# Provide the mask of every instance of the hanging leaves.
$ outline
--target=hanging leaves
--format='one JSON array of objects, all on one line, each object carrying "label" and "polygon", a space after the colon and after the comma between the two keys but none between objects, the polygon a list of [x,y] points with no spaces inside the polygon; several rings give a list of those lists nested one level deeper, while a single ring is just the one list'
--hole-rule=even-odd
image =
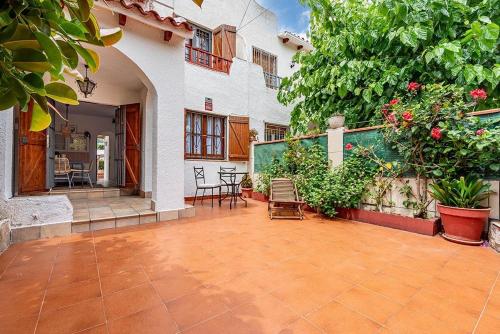
[{"label": "hanging leaves", "polygon": [[[81,79],[81,74],[76,70],[81,57],[93,72],[99,69],[99,57],[97,52],[84,46],[84,43],[100,46],[110,46],[118,42],[122,36],[122,31],[118,28],[101,31],[98,23],[92,12],[94,0],[17,0],[8,1],[0,6],[0,110],[5,110],[17,104],[25,111],[28,101],[32,101],[33,113],[31,131],[40,131],[49,126],[51,120],[48,108],[47,97],[62,103],[75,105],[79,103],[76,92],[69,86],[59,81],[63,79],[62,72]],[[43,77],[50,79],[44,82]]]}]

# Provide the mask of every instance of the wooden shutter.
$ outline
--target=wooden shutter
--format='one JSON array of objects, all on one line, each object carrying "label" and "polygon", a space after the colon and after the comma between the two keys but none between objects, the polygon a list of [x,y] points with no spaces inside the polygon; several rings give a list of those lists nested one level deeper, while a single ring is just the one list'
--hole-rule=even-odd
[{"label": "wooden shutter", "polygon": [[236,55],[236,27],[227,25],[222,25],[215,29],[213,34],[214,42],[214,55],[227,59],[232,60]]},{"label": "wooden shutter", "polygon": [[229,116],[229,160],[234,161],[248,161],[249,159],[250,144],[249,127],[249,117]]}]

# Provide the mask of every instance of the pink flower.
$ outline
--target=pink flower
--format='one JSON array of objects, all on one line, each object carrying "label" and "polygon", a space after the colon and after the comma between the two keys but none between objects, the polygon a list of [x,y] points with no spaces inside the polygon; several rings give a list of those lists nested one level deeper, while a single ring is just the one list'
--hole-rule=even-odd
[{"label": "pink flower", "polygon": [[403,113],[402,116],[405,121],[409,122],[413,120],[413,116],[411,112],[407,111]]},{"label": "pink flower", "polygon": [[470,96],[476,101],[479,100],[486,100],[488,96],[485,90],[483,89],[475,89],[470,92]]},{"label": "pink flower", "polygon": [[391,106],[396,104],[399,103],[399,99],[394,99],[389,102],[389,103]]},{"label": "pink flower", "polygon": [[410,82],[407,87],[409,91],[415,91],[420,89],[421,88],[421,84],[420,84],[416,82]]},{"label": "pink flower", "polygon": [[485,129],[479,129],[476,131],[476,135],[479,136],[483,135],[486,131]]},{"label": "pink flower", "polygon": [[387,120],[391,123],[395,123],[393,124],[397,123],[397,121],[395,113],[389,113],[391,114],[387,115]]},{"label": "pink flower", "polygon": [[349,144],[346,144],[345,148],[348,152],[349,151],[353,149],[353,145],[351,143],[347,143]]},{"label": "pink flower", "polygon": [[436,127],[431,130],[431,137],[436,140],[440,140],[442,137],[442,133],[441,128],[437,127]]}]

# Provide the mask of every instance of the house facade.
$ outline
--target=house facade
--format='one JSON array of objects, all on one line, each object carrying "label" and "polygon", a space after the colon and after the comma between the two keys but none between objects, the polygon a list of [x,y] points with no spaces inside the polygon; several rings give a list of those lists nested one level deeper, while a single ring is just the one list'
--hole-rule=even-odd
[{"label": "house facade", "polygon": [[[295,53],[310,50],[312,45],[294,34],[279,31],[276,15],[250,0],[205,0],[202,9],[188,0],[107,0],[95,1],[94,12],[103,28],[121,26],[124,31],[123,39],[112,47],[95,50],[100,54],[100,71],[87,74],[97,85],[92,95],[79,97],[81,105],[77,107],[58,105],[58,110],[67,116],[65,121],[53,115],[53,125],[43,133],[33,133],[28,130],[30,115],[14,109],[0,112],[0,189],[2,210],[15,217],[23,212],[19,225],[63,223],[71,219],[71,205],[61,197],[39,195],[59,182],[53,178],[54,157],[68,156],[70,160],[90,162],[92,183],[106,181],[100,185],[126,188],[152,199],[152,206],[162,220],[179,218],[185,208],[185,198],[193,196],[195,191],[193,167],[204,167],[207,182],[217,182],[219,167],[236,167],[240,172],[250,169],[250,130],[255,129],[260,140],[281,139],[288,128],[290,109],[280,105],[276,97],[281,77],[287,76],[297,69],[291,60]],[[75,80],[67,77],[67,83],[79,91]],[[86,73],[82,62],[80,72]]]}]

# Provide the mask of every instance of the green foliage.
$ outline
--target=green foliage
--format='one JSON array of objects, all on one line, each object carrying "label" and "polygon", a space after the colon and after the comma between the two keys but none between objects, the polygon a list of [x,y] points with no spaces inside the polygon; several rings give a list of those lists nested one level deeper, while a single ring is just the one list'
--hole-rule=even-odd
[{"label": "green foliage", "polygon": [[444,180],[430,185],[430,192],[431,196],[442,204],[446,206],[475,209],[480,207],[480,203],[491,195],[490,185],[485,183],[481,180],[469,177],[467,178],[461,177],[460,179],[451,181]]},{"label": "green foliage", "polygon": [[436,84],[421,87],[419,91],[408,92],[405,96],[394,100],[394,104],[384,106],[381,113],[385,118],[384,137],[388,144],[401,155],[403,165],[415,172],[418,176],[437,179],[443,178],[450,179],[455,179],[461,176],[472,175],[478,177],[487,175],[500,170],[500,121],[481,121],[479,118],[465,115],[476,105],[475,101],[471,103],[464,99],[464,89],[453,85],[444,85]]},{"label": "green foliage", "polygon": [[335,208],[342,207],[355,207],[359,205],[368,184],[372,181],[375,169],[372,164],[368,164],[364,156],[354,155],[345,161],[342,165],[333,169],[329,168],[327,156],[322,146],[317,143],[305,148],[299,140],[289,139],[287,142],[288,146],[281,159],[275,159],[269,164],[264,167],[259,176],[257,190],[265,194],[269,194],[270,183],[271,179],[281,177],[291,178],[297,186],[299,194],[308,205],[317,209],[329,216],[336,215]]},{"label": "green foliage", "polygon": [[246,188],[248,189],[253,188],[253,182],[250,176],[248,175],[244,175],[240,184],[241,188]]},{"label": "green foliage", "polygon": [[297,53],[295,60],[301,68],[289,78],[284,78],[278,97],[281,103],[295,105],[292,115],[292,126],[296,132],[306,132],[308,122],[313,121],[324,129],[328,118],[333,114],[345,113],[347,125],[352,128],[380,123],[380,115],[375,111],[393,96],[405,92],[408,81],[415,81],[425,84],[438,82],[453,83],[466,88],[484,87],[491,97],[482,107],[494,106],[499,93],[498,86],[500,78],[499,49],[499,37],[500,5],[498,0],[376,0],[372,1],[360,0],[337,1],[317,0],[302,0],[311,10],[310,39],[316,50],[306,53]]},{"label": "green foliage", "polygon": [[42,131],[52,122],[47,108],[54,107],[48,102],[49,98],[64,104],[78,104],[77,95],[64,81],[63,73],[83,79],[76,69],[80,56],[94,73],[99,67],[99,57],[95,51],[83,45],[84,42],[98,47],[109,46],[119,41],[122,35],[121,28],[101,30],[91,10],[94,4],[94,0],[5,0],[0,6],[0,110],[4,110],[18,104],[24,112],[28,106],[32,105],[33,111],[31,131]]}]

